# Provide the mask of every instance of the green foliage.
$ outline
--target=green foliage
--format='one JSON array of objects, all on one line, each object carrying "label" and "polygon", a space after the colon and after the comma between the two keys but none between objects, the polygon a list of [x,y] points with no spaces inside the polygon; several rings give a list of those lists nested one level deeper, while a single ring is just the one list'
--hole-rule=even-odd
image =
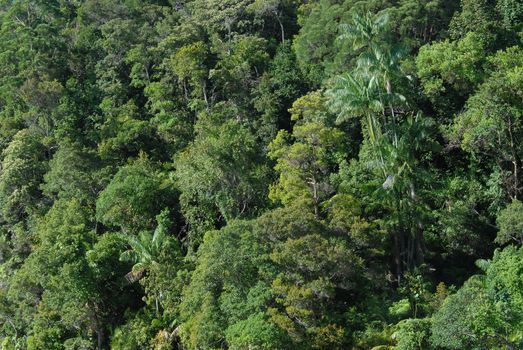
[{"label": "green foliage", "polygon": [[340,23],[348,23],[354,11],[362,10],[374,13],[391,5],[388,1],[368,1],[362,2],[350,0],[340,2],[327,0],[302,5],[302,16],[298,19],[302,27],[299,34],[294,43],[298,61],[307,78],[314,84],[318,85],[326,78],[330,77],[333,73],[338,74],[346,70],[354,56],[350,43],[336,40],[340,33]]},{"label": "green foliage", "polygon": [[409,300],[407,299],[402,299],[392,304],[389,308],[389,313],[394,316],[404,317],[405,316],[409,315],[411,312],[411,304]]},{"label": "green foliage", "polygon": [[[111,340],[111,349],[120,350],[137,350],[145,348],[157,349],[155,346],[155,334],[160,331],[161,321],[155,318],[153,313],[152,313],[146,311],[137,313],[124,324],[116,329]],[[172,349],[169,347],[165,349]]]},{"label": "green foliage", "polygon": [[[169,212],[165,210],[157,216],[157,226],[152,235],[146,231],[141,232],[138,236],[124,236],[131,249],[124,252],[119,258],[123,261],[130,262],[134,264],[132,268],[134,272],[138,272],[151,269],[154,265],[158,264],[158,260],[162,251],[168,240],[167,233],[172,224],[169,220],[168,216]],[[175,251],[174,250],[173,254],[180,253]]]},{"label": "green foliage", "polygon": [[256,213],[263,205],[265,194],[266,168],[262,162],[263,160],[258,150],[256,140],[249,130],[236,120],[228,120],[217,124],[210,118],[228,117],[229,111],[225,110],[223,114],[213,114],[203,117],[198,128],[199,136],[179,156],[176,163],[176,171],[177,185],[181,192],[180,199],[182,211],[195,232],[200,234],[192,238],[196,244],[204,232],[220,222],[228,222],[232,219]]},{"label": "green foliage", "polygon": [[523,78],[522,64],[523,60],[523,51],[517,47],[512,47],[504,51],[500,51],[488,58],[490,76],[466,102],[464,111],[455,118],[448,137],[451,141],[459,144],[462,149],[485,162],[490,163],[491,173],[499,173],[502,178],[501,191],[505,197],[516,198],[520,192],[519,175],[519,163],[523,153],[516,141],[521,137],[522,129],[521,118],[523,114],[523,105],[521,101],[521,91],[515,87]]},{"label": "green foliage", "polygon": [[149,302],[154,302],[157,313],[168,292],[163,288],[165,284],[172,289],[172,285],[161,280],[168,276],[172,276],[173,272],[180,268],[181,256],[181,252],[177,239],[168,235],[172,225],[172,223],[169,217],[169,210],[165,209],[156,217],[157,224],[153,233],[146,231],[139,232],[138,236],[132,235],[122,235],[122,240],[126,242],[130,248],[120,255],[120,260],[125,262],[132,263],[132,270],[125,276],[127,283],[132,283],[141,278],[147,276],[142,283],[145,287],[145,292],[149,298],[144,297],[144,301]]},{"label": "green foliage", "polygon": [[100,350],[113,349],[374,349],[523,349],[522,249],[510,245],[523,243],[522,210],[523,8],[522,0],[185,0],[46,0],[0,1],[0,345],[2,349]]},{"label": "green foliage", "polygon": [[481,65],[484,63],[485,55],[485,45],[481,38],[474,32],[470,32],[459,41],[444,41],[435,43],[422,47],[416,59],[417,73],[421,81],[424,93],[437,106],[442,115],[448,110],[455,111],[459,109],[463,99],[483,80],[483,73]]},{"label": "green foliage", "polygon": [[[218,346],[225,338],[231,346],[241,347],[250,346],[262,348],[288,348],[289,344],[302,348],[342,347],[350,339],[340,324],[345,321],[340,307],[344,302],[344,291],[355,291],[360,282],[361,261],[350,249],[345,239],[334,237],[312,214],[307,214],[300,208],[291,207],[270,212],[254,221],[236,222],[219,231],[209,232],[199,250],[196,268],[191,278],[191,282],[185,290],[181,310],[184,321],[182,325],[182,341],[190,348]],[[334,276],[332,280],[326,279],[325,275]],[[322,314],[329,317],[321,319]],[[304,323],[312,325],[305,328]]]},{"label": "green foliage", "polygon": [[433,343],[437,346],[453,349],[489,347],[494,349],[515,348],[520,344],[523,336],[521,332],[521,324],[523,317],[521,302],[522,298],[521,290],[521,255],[523,250],[509,247],[501,251],[497,251],[491,262],[482,265],[485,269],[485,275],[472,276],[458,292],[447,299],[441,308],[434,316],[432,330]]},{"label": "green foliage", "polygon": [[408,319],[398,323],[398,330],[393,335],[393,337],[397,342],[394,349],[401,350],[429,350],[434,348],[429,343],[431,321],[428,319]]},{"label": "green foliage", "polygon": [[264,142],[268,144],[276,135],[278,129],[285,128],[289,123],[287,111],[294,101],[304,91],[302,84],[303,77],[297,65],[295,55],[291,48],[290,44],[282,44],[278,46],[275,56],[270,62],[267,72],[260,78],[260,82],[256,90],[257,97],[254,103],[254,108],[262,114],[260,120],[254,121],[256,131],[256,135],[262,138]]},{"label": "green foliage", "polygon": [[151,226],[155,217],[166,204],[166,194],[170,192],[169,183],[160,173],[156,171],[151,163],[145,159],[139,159],[133,164],[121,167],[104,190],[99,196],[96,203],[96,208],[97,216],[102,223],[113,226],[118,226],[127,231],[136,231],[142,228],[147,228]]},{"label": "green foliage", "polygon": [[459,5],[458,1],[446,0],[424,0],[420,1],[406,0],[400,0],[392,13],[394,17],[394,22],[398,23],[397,30],[402,37],[404,41],[413,47],[419,47],[426,43],[438,38],[445,32],[454,12]]},{"label": "green foliage", "polygon": [[[96,319],[103,319],[110,311],[99,308],[105,299],[103,289],[99,289],[98,283],[104,282],[105,276],[92,275],[86,257],[87,251],[93,248],[95,237],[94,232],[89,229],[88,214],[80,205],[78,201],[73,200],[68,202],[58,201],[37,225],[37,244],[33,251],[13,278],[13,283],[9,292],[20,306],[39,295],[41,299],[35,307],[34,318],[31,322],[31,336],[27,341],[27,348],[32,349],[48,348],[53,349],[62,349],[66,340],[71,344],[80,342],[71,340],[75,335],[74,329],[80,325],[84,331],[78,335],[92,343],[92,335],[97,334],[102,337],[103,327]],[[113,269],[118,265],[112,264]]]},{"label": "green foliage", "polygon": [[497,224],[499,228],[498,234],[496,238],[496,243],[502,244],[511,243],[515,242],[521,245],[523,242],[523,228],[522,224],[523,220],[523,205],[519,200],[515,200],[511,203],[498,214],[497,219]]},{"label": "green foliage", "polygon": [[269,321],[266,318],[263,313],[259,312],[250,316],[244,321],[240,321],[228,328],[226,335],[230,349],[242,349],[246,348],[259,349],[285,349],[284,333]]},{"label": "green foliage", "polygon": [[68,200],[75,198],[80,200],[87,205],[92,205],[97,194],[101,186],[101,179],[95,177],[103,174],[97,173],[96,158],[89,150],[82,149],[80,145],[76,145],[68,143],[63,143],[58,149],[49,163],[49,168],[44,177],[44,182],[40,187],[48,197]]},{"label": "green foliage", "polygon": [[171,68],[175,75],[177,76],[183,87],[186,98],[189,99],[189,86],[193,89],[192,95],[199,97],[205,94],[205,80],[208,74],[204,63],[207,55],[208,55],[204,42],[196,42],[183,47],[176,51],[176,54],[171,59]]},{"label": "green foliage", "polygon": [[147,145],[150,141],[152,132],[151,127],[148,122],[139,118],[139,110],[134,102],[130,101],[119,107],[111,100],[107,98],[102,101],[100,107],[103,113],[103,123],[100,127],[100,134],[102,141],[99,145],[99,153],[102,158],[109,160],[119,156],[118,154],[136,155],[141,151],[147,149]]},{"label": "green foliage", "polygon": [[[343,133],[335,128],[324,127],[321,123],[305,122],[294,126],[292,136],[285,131],[280,131],[276,137],[269,146],[269,156],[277,161],[275,169],[280,175],[278,182],[270,190],[269,196],[272,200],[282,202],[285,206],[294,203],[301,203],[313,207],[315,212],[318,216],[320,204],[327,199],[332,192],[332,186],[329,180],[329,176],[337,164],[343,157]],[[293,141],[289,146],[289,138]]]},{"label": "green foliage", "polygon": [[46,169],[45,154],[45,149],[35,133],[27,129],[18,132],[6,148],[2,151],[2,171],[0,177],[0,201],[2,204],[2,213],[5,221],[16,222],[37,209],[41,194],[39,190],[39,186],[42,181]]},{"label": "green foliage", "polygon": [[424,252],[424,238],[420,229],[423,206],[417,194],[418,186],[424,184],[419,180],[419,175],[429,173],[420,166],[418,159],[419,154],[427,153],[438,146],[430,137],[431,121],[419,112],[408,112],[409,102],[402,93],[408,85],[410,78],[401,68],[400,62],[406,53],[402,45],[391,41],[387,34],[390,25],[388,12],[375,14],[367,13],[365,15],[353,14],[351,22],[342,26],[343,32],[339,38],[351,42],[354,51],[358,53],[356,66],[353,71],[337,78],[327,93],[331,110],[338,114],[337,123],[357,118],[361,120],[368,154],[360,153],[360,161],[367,163],[374,176],[381,177],[383,192],[380,196],[392,213],[388,226],[393,236],[396,271],[398,281],[405,270],[409,270],[422,263]]},{"label": "green foliage", "polygon": [[238,36],[231,42],[218,44],[216,50],[219,59],[214,69],[210,71],[210,77],[215,84],[221,87],[219,94],[226,96],[228,100],[239,106],[244,106],[249,103],[248,96],[245,92],[252,90],[257,80],[259,74],[265,70],[266,63],[268,56],[266,52],[266,48],[267,42],[263,39],[251,36]]},{"label": "green foliage", "polygon": [[522,15],[523,5],[520,1],[516,0],[506,0],[504,1],[498,1],[496,5],[498,13],[499,12],[503,22],[503,26],[507,29],[511,31],[517,32],[517,31],[521,32],[523,21]]},{"label": "green foliage", "polygon": [[478,38],[489,41],[494,40],[496,36],[495,32],[496,26],[495,20],[496,16],[493,6],[489,1],[483,0],[461,0],[461,9],[453,18],[449,28],[451,35],[455,38],[464,38],[469,32],[474,32],[478,34]]}]

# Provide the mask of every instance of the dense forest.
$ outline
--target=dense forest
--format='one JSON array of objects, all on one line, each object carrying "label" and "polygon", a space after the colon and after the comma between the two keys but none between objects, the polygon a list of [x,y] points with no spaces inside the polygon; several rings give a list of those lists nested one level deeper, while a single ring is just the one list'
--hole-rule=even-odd
[{"label": "dense forest", "polygon": [[523,144],[523,0],[0,0],[0,346],[1,350],[184,349],[512,350],[523,349]]}]

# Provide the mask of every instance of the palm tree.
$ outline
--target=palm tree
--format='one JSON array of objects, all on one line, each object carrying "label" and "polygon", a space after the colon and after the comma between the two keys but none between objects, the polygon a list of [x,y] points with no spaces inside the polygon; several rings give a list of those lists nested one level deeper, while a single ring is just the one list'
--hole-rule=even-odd
[{"label": "palm tree", "polygon": [[[396,262],[398,283],[404,266],[419,264],[421,260],[416,254],[422,256],[422,241],[419,234],[421,225],[419,220],[412,217],[416,213],[415,206],[417,201],[413,179],[414,175],[415,153],[421,134],[412,133],[421,125],[421,115],[402,114],[407,116],[401,123],[397,120],[398,112],[407,109],[406,98],[395,90],[395,82],[411,79],[400,69],[400,61],[406,52],[402,45],[394,44],[387,38],[388,16],[385,12],[377,15],[354,15],[351,24],[342,25],[339,40],[350,40],[357,57],[355,69],[336,80],[333,87],[326,92],[330,100],[330,108],[338,114],[337,122],[341,123],[350,118],[362,118],[366,126],[370,143],[378,161],[378,165],[384,177],[385,198],[390,204],[397,222],[394,253]],[[404,234],[410,232],[409,236]]]},{"label": "palm tree", "polygon": [[[335,98],[331,98],[332,108],[341,113],[337,121],[342,122],[349,117],[365,116],[370,140],[374,146],[383,135],[392,134],[392,143],[397,147],[398,141],[396,111],[406,105],[406,97],[393,90],[393,82],[411,78],[401,71],[399,61],[407,54],[404,46],[400,44],[391,44],[387,37],[389,17],[386,11],[375,16],[369,13],[365,15],[353,14],[352,23],[340,25],[342,33],[338,39],[351,41],[354,52],[358,55],[356,69],[338,79],[333,88],[328,91]],[[388,177],[390,173],[384,172],[384,177]],[[381,167],[385,166],[382,161]]]},{"label": "palm tree", "polygon": [[[123,238],[131,248],[121,254],[120,259],[122,261],[133,263],[132,269],[125,277],[127,284],[131,284],[139,280],[144,276],[146,272],[151,271],[154,267],[159,265],[161,255],[169,241],[168,230],[172,223],[168,216],[168,210],[166,209],[157,216],[157,226],[153,233],[146,231],[142,231],[138,236],[132,235],[122,235]],[[158,300],[162,293],[160,291],[160,296],[155,296],[156,311],[159,311]]]},{"label": "palm tree", "polygon": [[372,80],[368,80],[357,74],[346,74],[338,77],[333,88],[328,90],[326,94],[329,99],[330,108],[338,113],[337,123],[342,123],[352,118],[358,118],[363,117],[366,125],[369,139],[379,161],[379,165],[382,170],[384,177],[388,176],[384,158],[376,144],[383,138],[382,125],[376,117],[383,111],[383,104],[376,90]]}]

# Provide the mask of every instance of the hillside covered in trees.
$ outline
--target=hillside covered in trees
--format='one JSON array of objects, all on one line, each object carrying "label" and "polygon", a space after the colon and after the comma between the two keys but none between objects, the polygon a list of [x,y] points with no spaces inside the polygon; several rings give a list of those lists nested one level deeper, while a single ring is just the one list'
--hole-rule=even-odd
[{"label": "hillside covered in trees", "polygon": [[198,349],[301,350],[488,350],[523,350],[523,0],[0,0],[0,349],[5,350],[194,350]]}]

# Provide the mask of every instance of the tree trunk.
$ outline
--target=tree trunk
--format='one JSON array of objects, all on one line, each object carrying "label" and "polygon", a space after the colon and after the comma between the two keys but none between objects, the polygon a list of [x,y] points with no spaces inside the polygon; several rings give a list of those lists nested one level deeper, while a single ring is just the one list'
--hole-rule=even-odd
[{"label": "tree trunk", "polygon": [[104,341],[104,333],[103,329],[99,328],[98,328],[96,332],[97,332],[97,348],[98,350],[102,350]]},{"label": "tree trunk", "polygon": [[396,277],[398,288],[401,284],[402,268],[401,269],[402,261],[401,263],[400,242],[400,233],[398,229],[394,235],[393,255],[395,268],[396,270]]},{"label": "tree trunk", "polygon": [[279,24],[281,32],[281,41],[283,45],[285,42],[285,35],[284,28],[283,24],[280,19],[280,17],[276,12],[276,18]]},{"label": "tree trunk", "polygon": [[517,154],[515,148],[515,142],[512,131],[512,120],[509,116],[508,123],[508,128],[510,143],[512,163],[513,165],[513,190],[514,192],[511,197],[514,199],[518,198],[519,191],[518,170],[518,163]]},{"label": "tree trunk", "polygon": [[205,104],[206,102],[206,107],[209,108],[209,104],[207,96],[206,86],[206,82],[205,79],[202,79],[202,93],[204,98]]}]

